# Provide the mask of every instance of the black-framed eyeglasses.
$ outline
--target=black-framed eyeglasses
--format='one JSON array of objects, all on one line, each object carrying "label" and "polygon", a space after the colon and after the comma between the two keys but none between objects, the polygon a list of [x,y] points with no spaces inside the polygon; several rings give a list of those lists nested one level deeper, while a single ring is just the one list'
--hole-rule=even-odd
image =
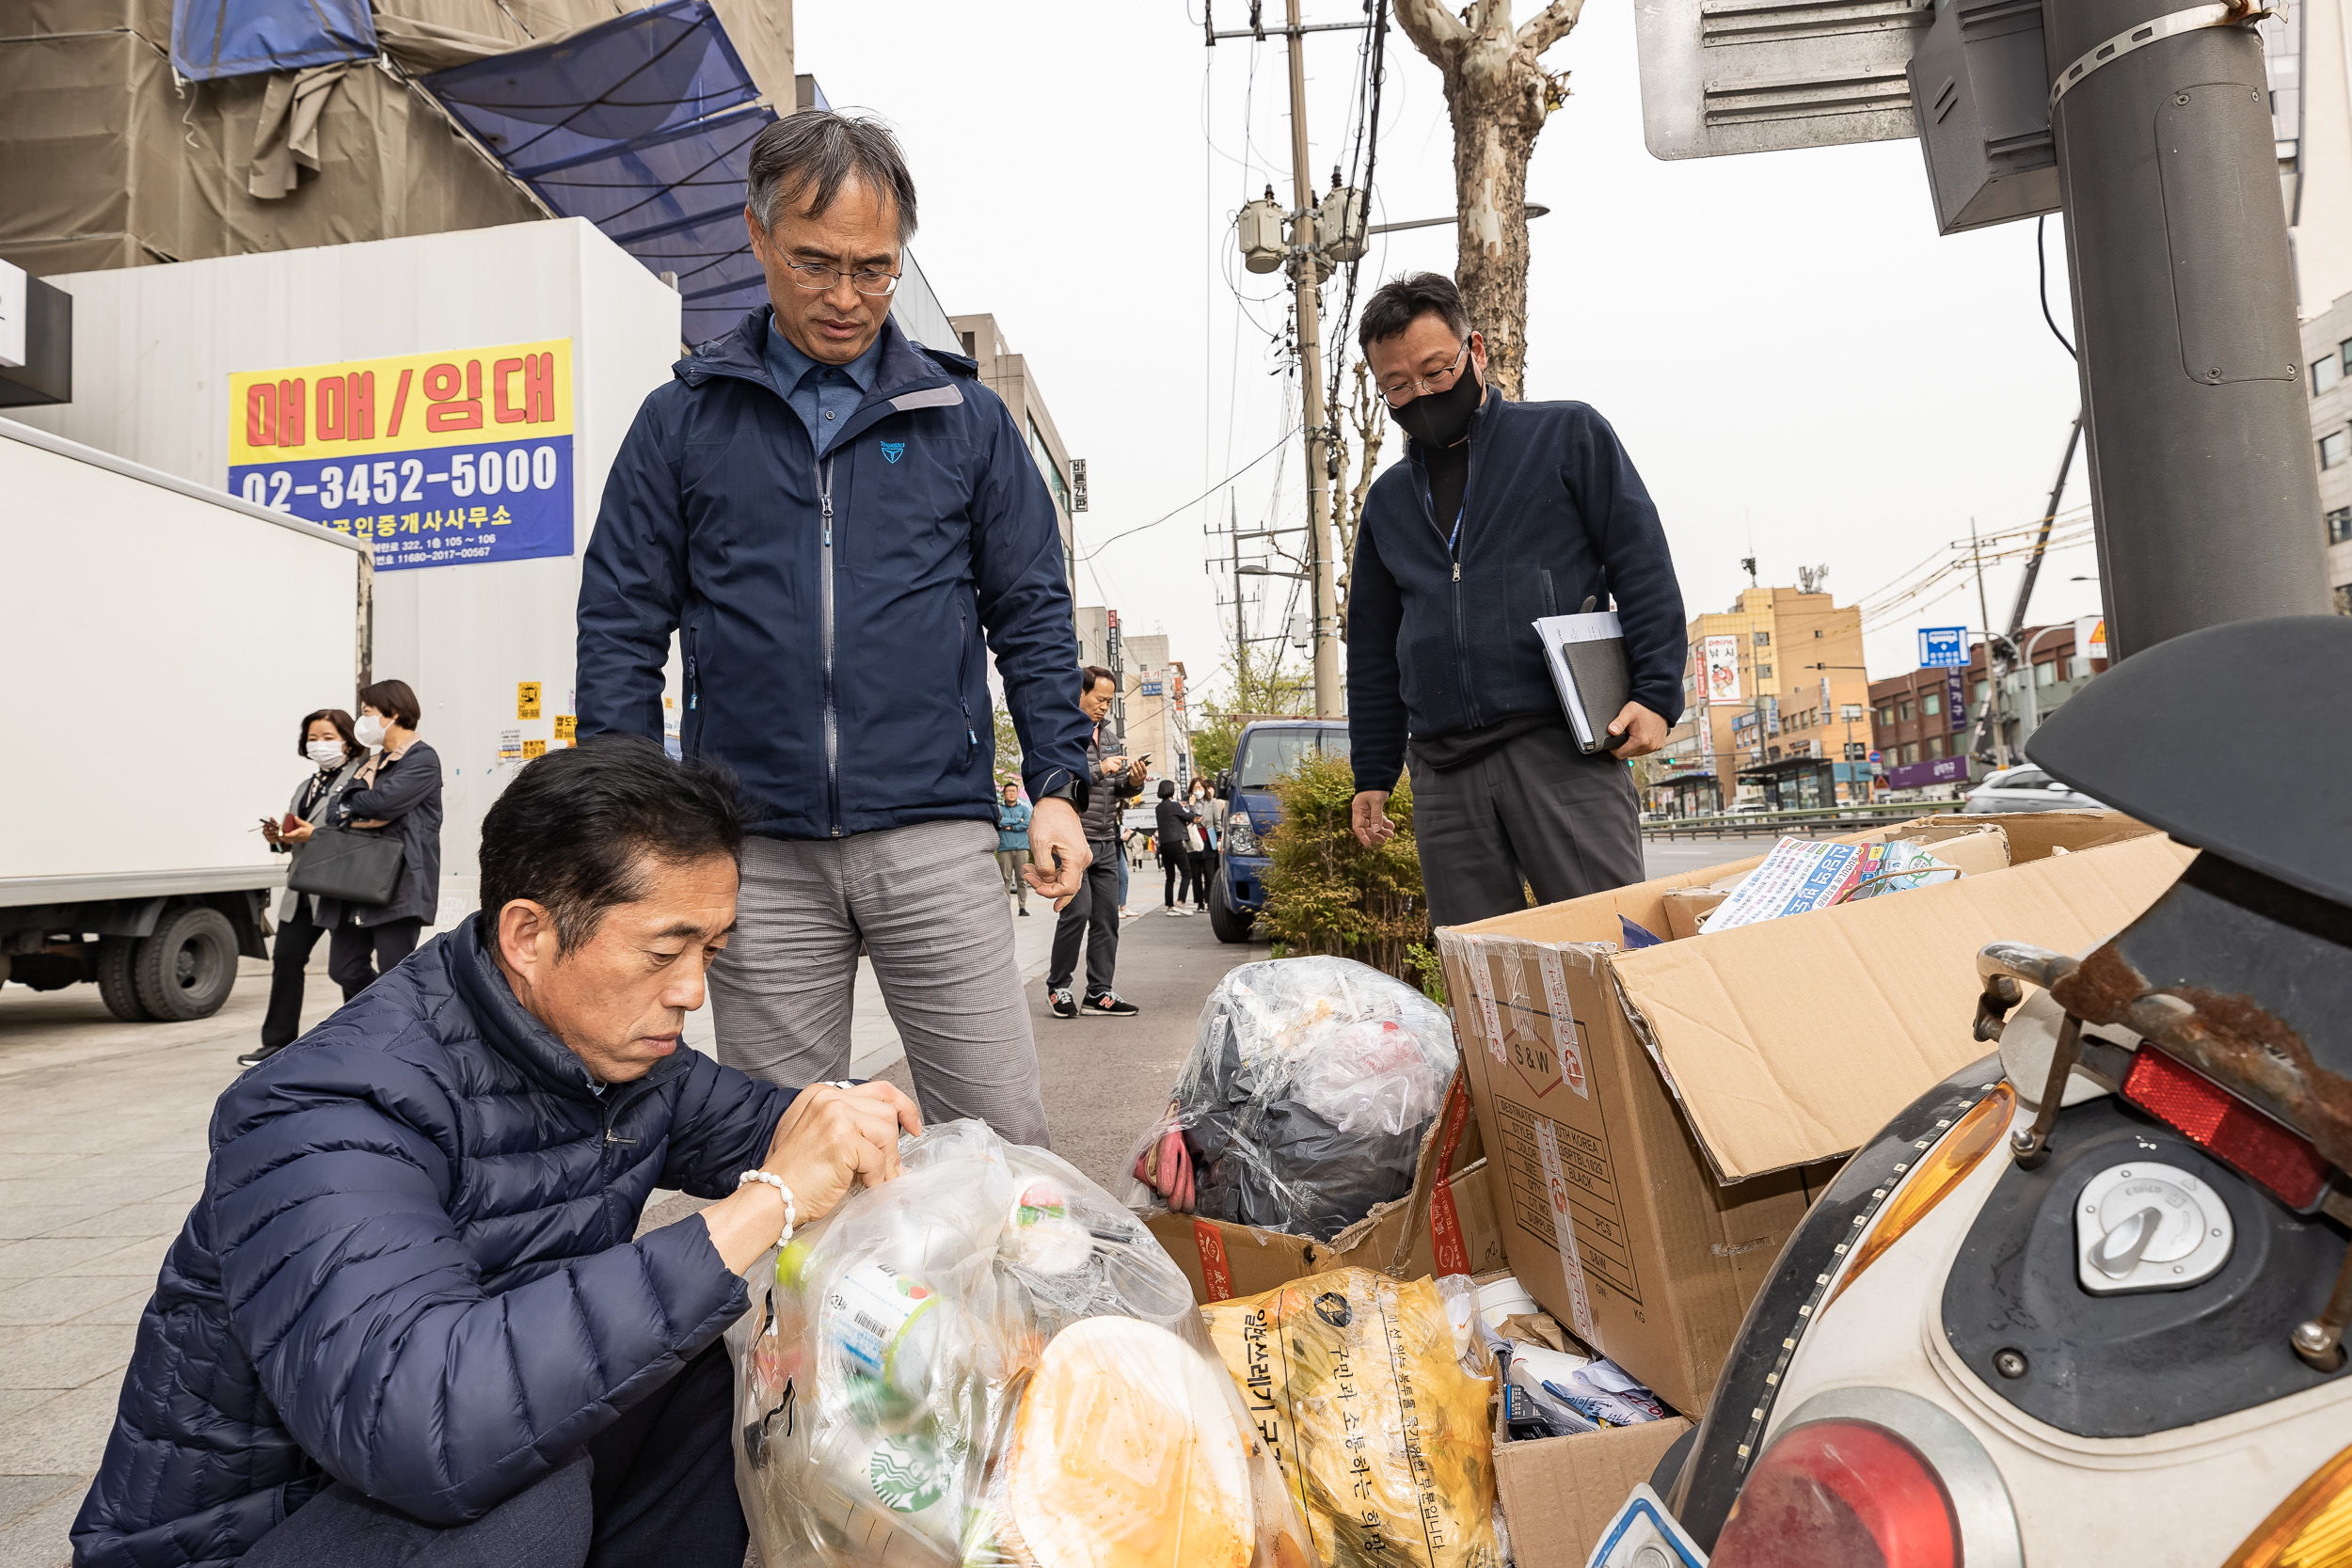
[{"label": "black-framed eyeglasses", "polygon": [[847,277],[856,293],[871,297],[887,297],[893,293],[900,278],[897,274],[870,268],[854,270],[838,268],[827,264],[792,261],[787,263],[795,283],[801,288],[814,292],[829,291],[836,277]]},{"label": "black-framed eyeglasses", "polygon": [[1451,388],[1458,377],[1466,361],[1471,340],[1466,337],[1452,365],[1427,378],[1414,378],[1397,387],[1381,388],[1381,395],[1391,408],[1397,408],[1420,396],[1443,391]]}]

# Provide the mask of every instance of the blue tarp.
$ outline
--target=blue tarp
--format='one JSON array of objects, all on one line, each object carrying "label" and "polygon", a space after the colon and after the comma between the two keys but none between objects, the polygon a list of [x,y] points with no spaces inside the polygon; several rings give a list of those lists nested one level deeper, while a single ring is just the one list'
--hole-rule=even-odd
[{"label": "blue tarp", "polygon": [[764,276],[749,245],[743,216],[748,145],[773,119],[707,0],[668,0],[559,40],[434,73],[423,81],[454,116],[559,214],[584,217],[655,272],[675,273],[684,305],[684,337],[694,342],[721,334],[766,296]]},{"label": "blue tarp", "polygon": [[181,76],[199,81],[299,69],[342,61],[373,58],[380,51],[368,0],[176,0],[172,26],[171,64]]}]

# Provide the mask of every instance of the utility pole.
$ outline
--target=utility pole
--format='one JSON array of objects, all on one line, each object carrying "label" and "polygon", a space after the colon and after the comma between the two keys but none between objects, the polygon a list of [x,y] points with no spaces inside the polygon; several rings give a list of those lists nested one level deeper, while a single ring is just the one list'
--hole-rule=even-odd
[{"label": "utility pole", "polygon": [[1985,667],[1987,675],[1987,695],[1979,719],[1979,737],[1989,732],[1994,744],[1997,766],[2004,768],[2010,766],[2008,748],[1996,718],[2006,673],[2006,660],[1996,661],[1994,635],[1992,631],[1976,517],[1971,516],[1971,549],[1980,610],[1980,623],[1984,628]]},{"label": "utility pole", "polygon": [[2178,8],[2178,0],[2074,0],[2043,7],[2046,55],[2053,71],[2051,117],[2065,221],[2101,582],[2111,659],[2205,626],[2249,618],[2328,612],[2329,601],[2309,418],[2262,42],[2245,22],[2250,4],[2209,19]]},{"label": "utility pole", "polygon": [[1319,293],[1323,261],[1315,244],[1315,203],[1310,175],[1300,0],[1287,0],[1287,42],[1295,212],[1293,250],[1295,308],[1301,362],[1310,531],[1307,564],[1311,579],[1314,625],[1312,644],[1315,713],[1319,719],[1343,717],[1336,599],[1336,568],[1329,539],[1326,417],[1320,350]]},{"label": "utility pole", "polygon": [[1233,597],[1235,673],[1237,684],[1247,677],[1248,644],[1241,585],[1237,498],[1229,490],[1232,590]]}]

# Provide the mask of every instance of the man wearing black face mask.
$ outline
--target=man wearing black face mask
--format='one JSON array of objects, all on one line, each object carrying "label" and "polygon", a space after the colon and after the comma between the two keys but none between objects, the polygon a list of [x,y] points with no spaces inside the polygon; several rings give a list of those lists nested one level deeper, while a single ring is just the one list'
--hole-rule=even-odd
[{"label": "man wearing black face mask", "polygon": [[[1548,904],[1643,879],[1635,790],[1624,761],[1658,750],[1680,714],[1685,621],[1679,589],[1656,508],[1608,423],[1582,403],[1512,403],[1487,388],[1485,350],[1452,279],[1423,272],[1390,281],[1366,304],[1359,338],[1376,382],[1408,438],[1407,460],[1380,476],[1368,496],[1355,547],[1350,583],[1348,682],[1356,835],[1368,846],[1393,835],[1384,806],[1409,754],[1418,847],[1433,924],[1462,925],[1522,907],[1522,881]],[[1632,698],[1607,726],[1613,750],[1587,755],[1577,749],[1533,625],[1538,617],[1581,611],[1589,603],[1619,614]]]}]

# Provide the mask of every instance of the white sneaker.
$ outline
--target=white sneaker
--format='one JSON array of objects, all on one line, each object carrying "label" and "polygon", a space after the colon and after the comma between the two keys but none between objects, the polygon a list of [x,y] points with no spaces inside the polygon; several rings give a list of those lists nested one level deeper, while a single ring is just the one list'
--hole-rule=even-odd
[{"label": "white sneaker", "polygon": [[1170,917],[1183,916],[1186,911],[1182,907],[1168,906],[1164,912]]}]

